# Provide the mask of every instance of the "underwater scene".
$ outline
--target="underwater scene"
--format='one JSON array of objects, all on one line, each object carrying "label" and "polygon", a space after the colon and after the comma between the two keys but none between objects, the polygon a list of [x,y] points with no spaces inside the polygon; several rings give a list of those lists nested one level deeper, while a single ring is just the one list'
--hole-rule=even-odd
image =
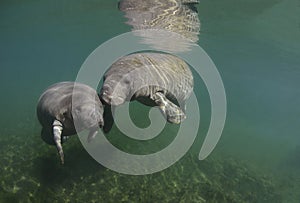
[{"label": "underwater scene", "polygon": [[[300,203],[300,36],[300,0],[226,0],[51,0],[1,0],[0,5],[0,89],[1,93],[0,136],[0,203],[23,202],[167,202],[233,203],[237,202]],[[110,97],[105,97],[107,86],[112,85],[112,76],[126,75],[127,70],[147,64],[154,67],[157,72],[147,72],[147,65],[143,73],[138,73],[121,87],[117,87],[118,99],[130,88],[140,87],[142,82],[166,84],[169,80],[175,95],[183,100],[174,102],[164,90],[146,89],[138,95],[149,94],[151,106],[139,96],[128,104],[130,120],[142,131],[134,131],[127,126],[128,121],[122,117],[115,118],[116,124],[109,123],[104,115],[104,123],[97,121],[102,129],[89,134],[85,129],[80,133],[71,136],[64,143],[63,130],[59,141],[51,143],[44,140],[41,121],[44,115],[37,109],[40,97],[49,86],[64,81],[77,81],[83,66],[98,47],[115,37],[133,31],[138,43],[145,43],[154,48],[146,53],[135,53],[116,61],[105,77],[96,74],[90,77],[99,81],[94,88],[91,81],[87,81],[99,94],[105,107],[111,105]],[[202,147],[207,143],[213,116],[222,117],[222,109],[213,108],[212,98],[222,98],[218,93],[212,94],[206,84],[215,84],[210,80],[206,80],[191,63],[162,52],[178,53],[194,46],[189,43],[195,43],[202,48],[214,64],[221,79],[226,97],[226,119],[219,125],[220,137],[210,153],[201,158]],[[149,171],[139,171],[145,162],[121,162],[117,171],[114,160],[122,155],[112,153],[107,146],[105,140],[121,151],[136,157],[140,157],[169,149],[168,156],[173,161],[166,165],[163,158],[155,158]],[[111,49],[104,50],[102,58],[114,57],[118,51],[129,51],[131,41],[121,40]],[[99,151],[104,160],[102,164],[86,147],[91,146]],[[175,35],[155,35],[151,30],[171,31]],[[94,64],[102,70],[107,70],[102,61]],[[193,98],[197,99],[197,110],[191,108]],[[58,153],[61,139],[64,157]],[[125,132],[140,132],[141,139],[131,134]],[[157,136],[148,135],[149,129],[156,132]],[[162,130],[154,129],[153,122]],[[136,87],[128,86],[132,80]],[[186,102],[186,109],[180,105]],[[87,136],[92,139],[85,142]],[[59,124],[66,128],[66,123]],[[73,113],[71,119],[76,119]]]}]

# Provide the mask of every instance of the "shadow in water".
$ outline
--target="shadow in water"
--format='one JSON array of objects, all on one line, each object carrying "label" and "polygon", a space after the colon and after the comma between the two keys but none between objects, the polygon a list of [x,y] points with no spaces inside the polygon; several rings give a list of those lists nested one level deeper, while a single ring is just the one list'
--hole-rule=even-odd
[{"label": "shadow in water", "polygon": [[[95,161],[84,149],[81,145],[77,144],[75,146],[71,146],[65,147],[65,163],[63,166],[60,162],[57,154],[50,154],[46,156],[41,156],[34,160],[34,170],[33,172],[43,186],[54,186],[63,182],[68,181],[75,181],[81,177],[85,177],[98,172],[105,169],[105,168]],[[55,148],[52,149],[55,150]]]}]

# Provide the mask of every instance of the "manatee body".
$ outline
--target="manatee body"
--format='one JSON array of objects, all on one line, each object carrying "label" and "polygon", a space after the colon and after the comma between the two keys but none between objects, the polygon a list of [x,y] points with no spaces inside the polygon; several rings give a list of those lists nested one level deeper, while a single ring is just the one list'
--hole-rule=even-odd
[{"label": "manatee body", "polygon": [[171,123],[179,123],[185,119],[185,102],[189,97],[193,89],[193,76],[187,64],[179,58],[169,54],[153,53],[136,53],[121,58],[114,63],[112,65],[104,75],[104,82],[100,94],[101,98],[106,104],[116,106],[122,104],[126,101],[137,100],[147,105],[154,106],[158,106],[165,118]]},{"label": "manatee body", "polygon": [[[64,163],[64,159],[63,150],[61,144],[68,136],[75,134],[77,129],[78,132],[86,129],[89,130],[89,139],[92,139],[97,134],[98,126],[102,127],[104,123],[102,115],[103,115],[103,106],[95,90],[88,86],[80,83],[68,82],[60,82],[49,87],[44,92],[39,99],[37,107],[37,116],[39,121],[42,126],[42,131],[41,136],[44,141],[49,144],[55,144],[60,155],[62,163]],[[76,129],[75,128],[76,123]]]}]

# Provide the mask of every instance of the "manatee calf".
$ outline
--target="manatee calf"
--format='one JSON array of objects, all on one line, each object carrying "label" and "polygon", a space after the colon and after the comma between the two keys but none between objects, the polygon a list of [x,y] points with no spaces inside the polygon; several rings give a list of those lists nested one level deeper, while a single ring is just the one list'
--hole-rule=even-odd
[{"label": "manatee calf", "polygon": [[[46,143],[56,145],[62,163],[64,163],[64,156],[62,146],[62,144],[68,136],[75,134],[80,131],[87,129],[89,131],[88,140],[92,139],[97,133],[98,126],[102,127],[104,123],[102,115],[103,115],[103,106],[95,90],[87,85],[71,82],[61,82],[51,86],[40,96],[37,107],[37,117],[43,128],[41,134],[42,138]],[[76,123],[76,129],[74,128]]]},{"label": "manatee calf", "polygon": [[104,80],[100,95],[101,99],[107,104],[116,106],[131,100],[137,100],[147,105],[154,106],[158,106],[164,116],[169,122],[178,124],[186,118],[185,111],[185,102],[189,97],[193,89],[193,76],[187,64],[179,58],[169,54],[155,53],[136,53],[120,58],[114,63],[113,63],[104,76]]}]

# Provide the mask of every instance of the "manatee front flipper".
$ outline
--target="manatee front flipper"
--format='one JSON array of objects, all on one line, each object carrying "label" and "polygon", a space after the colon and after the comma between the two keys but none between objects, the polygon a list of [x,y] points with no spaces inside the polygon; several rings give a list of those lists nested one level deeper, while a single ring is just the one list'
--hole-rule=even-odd
[{"label": "manatee front flipper", "polygon": [[161,92],[157,92],[152,95],[152,98],[159,107],[159,108],[164,116],[167,120],[168,122],[178,124],[182,122],[186,117],[185,113],[176,105],[166,98],[166,96]]},{"label": "manatee front flipper", "polygon": [[87,142],[90,143],[96,136],[98,132],[98,127],[98,126],[91,129],[90,130],[88,135]]},{"label": "manatee front flipper", "polygon": [[60,155],[61,163],[64,164],[64,155],[62,146],[61,141],[61,136],[63,128],[63,126],[61,122],[57,120],[54,120],[53,125],[53,131],[54,141],[56,145],[59,155]]}]

